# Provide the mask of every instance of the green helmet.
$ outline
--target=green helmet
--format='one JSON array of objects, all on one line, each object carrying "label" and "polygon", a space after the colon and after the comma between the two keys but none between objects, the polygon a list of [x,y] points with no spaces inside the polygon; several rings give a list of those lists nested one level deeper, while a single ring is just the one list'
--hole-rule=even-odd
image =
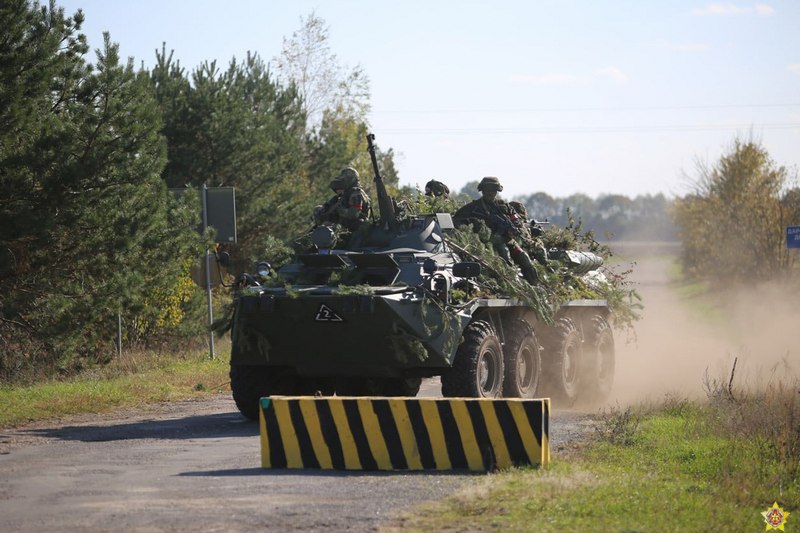
[{"label": "green helmet", "polygon": [[425,196],[443,197],[447,198],[449,195],[449,188],[443,183],[439,181],[435,180],[431,180],[425,184]]},{"label": "green helmet", "polygon": [[354,168],[350,167],[345,167],[340,173],[334,180],[335,181],[340,179],[344,189],[357,186],[359,185],[359,176],[357,172]]},{"label": "green helmet", "polygon": [[499,192],[503,190],[503,188],[499,181],[498,177],[484,177],[478,185],[477,189],[478,191],[489,190],[495,190]]}]

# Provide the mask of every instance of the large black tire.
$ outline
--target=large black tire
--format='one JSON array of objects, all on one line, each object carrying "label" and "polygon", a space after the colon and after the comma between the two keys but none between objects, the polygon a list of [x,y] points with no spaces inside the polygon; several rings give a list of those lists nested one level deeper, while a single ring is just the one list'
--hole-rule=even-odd
[{"label": "large black tire", "polygon": [[553,399],[561,402],[568,407],[574,405],[580,392],[582,372],[581,367],[583,356],[583,337],[572,319],[568,317],[559,318],[548,333],[545,348],[544,367],[546,371],[543,383],[545,389]]},{"label": "large black tire", "polygon": [[600,315],[594,315],[586,327],[587,335],[586,352],[584,356],[585,363],[584,380],[589,399],[595,402],[604,402],[610,394],[613,386],[615,370],[615,345],[612,328],[605,318]]},{"label": "large black tire", "polygon": [[509,333],[504,348],[504,354],[505,378],[503,386],[504,396],[515,398],[535,398],[541,371],[541,350],[533,329],[529,323],[523,320],[516,320],[509,329]]},{"label": "large black tire", "polygon": [[259,402],[261,397],[273,395],[293,395],[296,385],[296,379],[280,369],[263,366],[249,365],[231,365],[230,372],[232,395],[238,409],[245,417],[251,420],[258,420],[260,407]]},{"label": "large black tire", "polygon": [[466,327],[463,334],[461,343],[456,353],[452,368],[442,375],[442,394],[446,397],[475,397],[498,398],[502,396],[504,373],[504,360],[502,346],[493,328],[487,321],[475,320]]}]

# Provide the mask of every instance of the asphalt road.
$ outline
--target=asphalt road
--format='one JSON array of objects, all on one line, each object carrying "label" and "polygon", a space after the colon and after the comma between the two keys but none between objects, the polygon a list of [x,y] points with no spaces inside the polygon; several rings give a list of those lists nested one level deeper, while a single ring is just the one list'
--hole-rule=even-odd
[{"label": "asphalt road", "polygon": [[[38,532],[47,531],[373,531],[391,523],[394,515],[421,503],[444,498],[486,475],[463,472],[394,473],[269,470],[261,469],[258,424],[244,420],[227,394],[208,399],[173,403],[107,415],[94,415],[0,431],[0,531]],[[553,450],[580,437],[589,427],[585,416],[578,413],[556,413],[550,424]],[[421,395],[439,395],[436,380],[425,383]]]},{"label": "asphalt road", "polygon": [[[422,503],[437,500],[479,482],[485,474],[458,472],[391,473],[270,470],[261,469],[258,425],[241,417],[228,393],[198,401],[177,402],[105,415],[91,415],[0,431],[0,532],[82,531],[375,531],[383,525],[393,525],[395,515]],[[667,260],[640,262],[635,271],[640,290],[651,305],[637,346],[618,339],[617,383],[610,402],[620,401],[637,386],[653,391],[665,375],[647,342],[661,346],[665,337],[649,335],[647,326],[659,328],[665,317],[658,313],[664,307],[651,297],[665,291]],[[561,448],[583,438],[593,427],[584,413],[554,410],[550,421],[551,454],[556,461]],[[424,381],[420,396],[440,396],[437,379]],[[663,360],[674,361],[673,353]]]}]

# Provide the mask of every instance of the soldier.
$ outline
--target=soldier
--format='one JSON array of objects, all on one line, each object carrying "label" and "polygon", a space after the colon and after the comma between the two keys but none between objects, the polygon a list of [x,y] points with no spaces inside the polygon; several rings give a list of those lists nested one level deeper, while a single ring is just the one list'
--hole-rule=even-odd
[{"label": "soldier", "polygon": [[542,233],[541,228],[535,225],[534,221],[528,219],[526,207],[520,201],[511,201],[507,204],[518,216],[514,222],[516,227],[520,230],[520,239],[524,248],[528,251],[529,255],[542,264],[547,266],[548,260],[547,253],[543,243],[539,237]]},{"label": "soldier", "polygon": [[525,221],[527,221],[527,210],[525,206],[521,202],[517,201],[509,201],[508,203],[509,207]]},{"label": "soldier", "polygon": [[364,190],[360,188],[358,172],[351,167],[346,167],[330,183],[330,187],[336,194],[324,204],[316,206],[314,210],[314,219],[316,224],[333,223],[338,223],[350,231],[355,232],[369,216],[370,208],[369,198]]},{"label": "soldier", "polygon": [[425,184],[425,196],[442,198],[445,199],[449,198],[449,188],[443,183],[437,180],[431,180]]},{"label": "soldier", "polygon": [[484,222],[492,232],[492,244],[498,254],[511,264],[512,260],[521,268],[524,278],[531,284],[538,282],[538,275],[527,252],[518,244],[514,237],[521,237],[521,232],[517,225],[520,217],[511,209],[507,203],[497,197],[497,193],[503,189],[497,177],[484,177],[478,185],[478,191],[482,192],[482,197],[466,205],[457,211],[453,217],[455,225],[462,225],[472,223],[479,220]]}]

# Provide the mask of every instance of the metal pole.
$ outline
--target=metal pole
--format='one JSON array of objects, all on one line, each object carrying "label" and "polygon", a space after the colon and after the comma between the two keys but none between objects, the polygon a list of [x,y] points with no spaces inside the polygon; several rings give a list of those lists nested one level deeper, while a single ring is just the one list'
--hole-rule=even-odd
[{"label": "metal pole", "polygon": [[[210,255],[208,247],[205,254],[205,276],[207,300],[208,312],[209,340],[210,358],[215,360],[214,335],[211,326],[213,323],[213,309],[211,285],[211,276]],[[207,186],[203,183],[202,192],[202,207],[203,227],[204,233],[208,226],[207,199]]]},{"label": "metal pole", "polygon": [[118,350],[118,357],[122,357],[122,325],[121,312],[118,312],[117,344]]}]

